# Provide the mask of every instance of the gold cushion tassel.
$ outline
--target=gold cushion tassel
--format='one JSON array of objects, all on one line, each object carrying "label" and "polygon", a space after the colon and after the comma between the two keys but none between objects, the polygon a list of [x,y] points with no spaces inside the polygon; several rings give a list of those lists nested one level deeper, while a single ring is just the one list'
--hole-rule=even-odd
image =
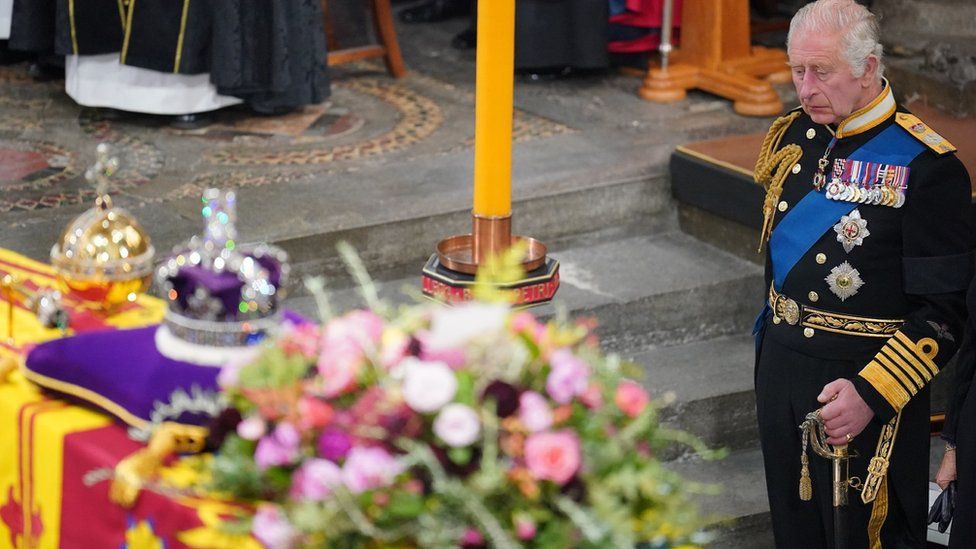
[{"label": "gold cushion tassel", "polygon": [[869,544],[871,549],[881,549],[880,533],[888,512],[887,471],[900,421],[901,412],[882,428],[875,455],[871,460],[868,467],[868,474],[861,495],[862,500],[865,504],[874,502],[868,525]]},{"label": "gold cushion tassel", "polygon": [[207,428],[167,422],[159,426],[153,433],[146,448],[141,449],[121,460],[115,467],[115,475],[110,488],[109,495],[111,501],[125,508],[131,508],[135,503],[141,490],[147,481],[153,477],[161,466],[164,460],[174,453],[197,453],[203,450],[208,432]]},{"label": "gold cushion tassel", "polygon": [[754,173],[754,178],[757,183],[763,186],[766,191],[766,195],[763,205],[763,214],[764,220],[757,252],[761,252],[763,244],[768,241],[772,228],[773,219],[786,177],[790,174],[790,169],[801,159],[802,151],[798,145],[790,144],[779,150],[776,150],[789,126],[799,115],[801,111],[794,111],[785,116],[776,119],[771,126],[762,144]]}]

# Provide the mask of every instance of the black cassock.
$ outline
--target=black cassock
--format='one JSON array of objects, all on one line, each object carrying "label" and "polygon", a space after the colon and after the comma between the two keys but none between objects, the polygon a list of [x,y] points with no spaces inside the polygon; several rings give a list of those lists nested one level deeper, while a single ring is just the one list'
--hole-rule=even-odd
[{"label": "black cassock", "polygon": [[54,53],[60,55],[91,55],[118,52],[122,44],[126,7],[121,0],[15,0],[13,4],[11,31],[8,45],[11,49],[46,54]]},{"label": "black cassock", "polygon": [[[205,2],[179,2],[160,0],[137,0],[130,15],[131,29],[122,53],[122,63],[160,71],[172,71],[190,74],[208,72],[219,93],[243,98],[254,110],[269,113],[284,111],[306,104],[319,103],[330,95],[322,14],[318,0],[209,0]],[[184,16],[184,5],[189,8]]]},{"label": "black cassock", "polygon": [[86,55],[120,52],[120,61],[126,65],[162,72],[189,74],[207,73],[220,94],[242,98],[256,111],[270,113],[282,112],[306,104],[319,103],[330,95],[321,7],[318,0],[117,0],[15,0],[10,43],[11,48],[31,51]]},{"label": "black cassock", "polygon": [[516,41],[515,68],[522,69],[558,68],[572,67],[578,69],[602,69],[608,66],[607,42],[608,36],[609,6],[607,0],[519,0],[516,4]]}]

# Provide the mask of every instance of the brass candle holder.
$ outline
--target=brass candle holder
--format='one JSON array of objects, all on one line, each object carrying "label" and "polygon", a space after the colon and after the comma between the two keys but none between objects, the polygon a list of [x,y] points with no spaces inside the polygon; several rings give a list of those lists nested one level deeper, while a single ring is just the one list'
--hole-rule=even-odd
[{"label": "brass candle holder", "polygon": [[522,243],[526,246],[526,254],[521,263],[524,275],[522,279],[499,284],[500,289],[515,290],[515,306],[535,306],[551,301],[559,286],[559,262],[547,256],[547,245],[531,237],[512,235],[512,216],[498,217],[486,217],[472,214],[472,233],[447,237],[438,243],[436,253],[429,258],[423,269],[423,293],[429,297],[450,303],[470,301],[477,270],[493,256],[503,252],[515,244]]}]

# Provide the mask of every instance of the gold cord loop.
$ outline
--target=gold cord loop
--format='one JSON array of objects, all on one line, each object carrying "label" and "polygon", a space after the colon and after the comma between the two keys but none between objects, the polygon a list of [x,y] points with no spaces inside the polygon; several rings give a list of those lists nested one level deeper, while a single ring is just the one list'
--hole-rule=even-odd
[{"label": "gold cord loop", "polygon": [[802,155],[802,149],[797,145],[791,144],[777,150],[784,134],[790,125],[799,115],[799,111],[795,111],[774,121],[763,141],[757,161],[754,173],[754,180],[767,191],[763,205],[763,223],[758,252],[761,252],[763,244],[768,241],[771,232],[773,219],[786,177],[788,176],[793,165],[799,161]]}]

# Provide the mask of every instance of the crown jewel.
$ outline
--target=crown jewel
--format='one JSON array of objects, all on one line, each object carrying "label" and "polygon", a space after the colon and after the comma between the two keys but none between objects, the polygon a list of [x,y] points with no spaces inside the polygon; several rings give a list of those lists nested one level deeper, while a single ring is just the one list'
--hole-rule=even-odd
[{"label": "crown jewel", "polygon": [[278,305],[283,298],[288,276],[287,253],[269,244],[241,245],[237,243],[236,216],[236,194],[230,190],[208,189],[203,194],[201,211],[205,224],[202,235],[192,237],[187,243],[176,248],[173,255],[158,267],[156,273],[157,285],[169,304],[162,326],[176,338],[192,344],[214,347],[245,347],[261,341],[280,324],[281,314]]}]

